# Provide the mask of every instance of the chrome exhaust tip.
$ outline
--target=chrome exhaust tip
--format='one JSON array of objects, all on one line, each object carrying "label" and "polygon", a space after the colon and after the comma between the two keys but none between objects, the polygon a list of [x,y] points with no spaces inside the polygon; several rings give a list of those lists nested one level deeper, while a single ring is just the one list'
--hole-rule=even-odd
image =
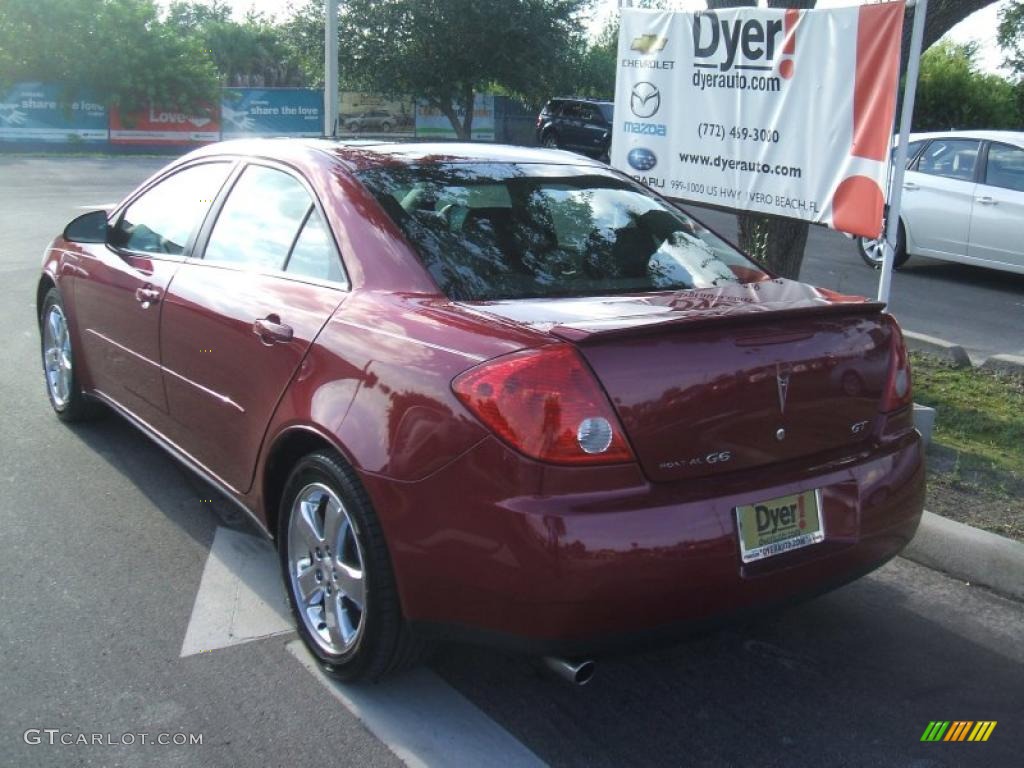
[{"label": "chrome exhaust tip", "polygon": [[543,657],[542,662],[545,668],[558,677],[576,686],[586,685],[592,679],[595,669],[595,662],[589,659],[577,660],[571,660],[554,657]]}]

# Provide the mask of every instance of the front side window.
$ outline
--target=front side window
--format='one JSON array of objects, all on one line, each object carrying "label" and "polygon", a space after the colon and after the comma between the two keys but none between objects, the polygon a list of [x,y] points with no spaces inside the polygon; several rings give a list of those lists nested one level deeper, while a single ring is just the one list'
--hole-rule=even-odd
[{"label": "front side window", "polygon": [[984,183],[988,185],[1018,191],[1024,191],[1024,149],[1004,144],[995,143],[990,146]]},{"label": "front side window", "polygon": [[112,238],[112,245],[135,252],[178,256],[183,254],[190,238],[201,222],[228,175],[230,164],[226,162],[214,162],[188,167],[159,182],[130,204],[116,226]]},{"label": "front side window", "polygon": [[290,250],[313,202],[309,194],[300,182],[289,174],[272,168],[253,165],[245,169],[232,188],[219,214],[208,241],[204,256],[205,260],[235,264],[263,270],[279,270],[283,269]]},{"label": "front side window", "polygon": [[631,181],[601,168],[553,165],[497,164],[442,164],[373,169],[358,174],[416,250],[443,293],[455,300],[492,300],[537,297],[593,296],[624,293],[688,289],[762,280],[769,277],[743,255],[695,221]]},{"label": "front side window", "polygon": [[921,155],[918,165],[918,171],[922,173],[967,181],[973,181],[980,145],[978,140],[954,139],[936,139],[931,142]]}]

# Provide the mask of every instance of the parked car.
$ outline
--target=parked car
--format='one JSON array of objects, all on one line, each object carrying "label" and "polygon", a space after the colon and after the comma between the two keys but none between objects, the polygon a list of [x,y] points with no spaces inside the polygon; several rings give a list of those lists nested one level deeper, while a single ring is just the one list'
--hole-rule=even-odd
[{"label": "parked car", "polygon": [[45,389],[58,419],[74,422],[107,405],[226,495],[278,544],[281,569],[300,635],[324,668],[344,679],[375,678],[408,664],[436,638],[463,638],[565,659],[550,663],[579,682],[587,676],[589,654],[656,641],[804,599],[853,580],[892,558],[913,536],[923,508],[922,446],[913,424],[909,361],[897,322],[876,303],[774,277],[647,187],[596,161],[549,150],[469,144],[354,144],[297,139],[232,141],[203,147],[171,162],[110,211],[92,211],[74,219],[45,252],[37,295]]},{"label": "parked car", "polygon": [[610,151],[613,121],[613,102],[566,98],[554,98],[547,102],[537,117],[536,126],[537,143],[544,147],[570,150],[607,161]]},{"label": "parked car", "polygon": [[[908,162],[904,178],[899,232],[894,265],[900,267],[913,255],[982,266],[1024,274],[1024,133],[993,130],[911,134],[908,146]],[[878,268],[882,261],[882,239],[858,238],[858,247],[866,264]]]},{"label": "parked car", "polygon": [[400,122],[400,118],[385,110],[373,110],[345,118],[343,124],[346,131],[354,133],[363,132],[379,132],[390,133]]}]

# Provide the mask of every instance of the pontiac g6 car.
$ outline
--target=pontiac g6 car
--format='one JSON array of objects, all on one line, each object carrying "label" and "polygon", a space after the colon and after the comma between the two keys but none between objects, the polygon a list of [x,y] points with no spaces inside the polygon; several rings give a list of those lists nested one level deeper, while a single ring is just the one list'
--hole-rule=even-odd
[{"label": "pontiac g6 car", "polygon": [[729,618],[767,610],[832,589],[876,568],[900,551],[915,533],[923,503],[922,449],[913,424],[908,358],[897,324],[879,304],[776,278],[654,192],[599,163],[560,151],[472,145],[339,144],[325,141],[262,140],[213,144],[172,162],[111,210],[87,213],[72,222],[46,251],[37,296],[46,391],[59,419],[86,418],[100,403],[120,414],[245,510],[278,547],[283,576],[301,636],[326,669],[345,679],[376,678],[409,664],[435,637],[469,639],[562,660],[579,677],[590,654],[668,640]]}]

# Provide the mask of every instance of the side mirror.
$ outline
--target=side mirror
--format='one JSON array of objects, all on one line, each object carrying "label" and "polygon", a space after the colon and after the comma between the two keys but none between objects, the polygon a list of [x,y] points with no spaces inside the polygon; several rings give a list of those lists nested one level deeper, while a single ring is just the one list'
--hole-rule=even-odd
[{"label": "side mirror", "polygon": [[107,212],[103,210],[98,210],[85,213],[72,220],[64,229],[63,238],[68,241],[80,243],[106,243],[108,234]]}]

